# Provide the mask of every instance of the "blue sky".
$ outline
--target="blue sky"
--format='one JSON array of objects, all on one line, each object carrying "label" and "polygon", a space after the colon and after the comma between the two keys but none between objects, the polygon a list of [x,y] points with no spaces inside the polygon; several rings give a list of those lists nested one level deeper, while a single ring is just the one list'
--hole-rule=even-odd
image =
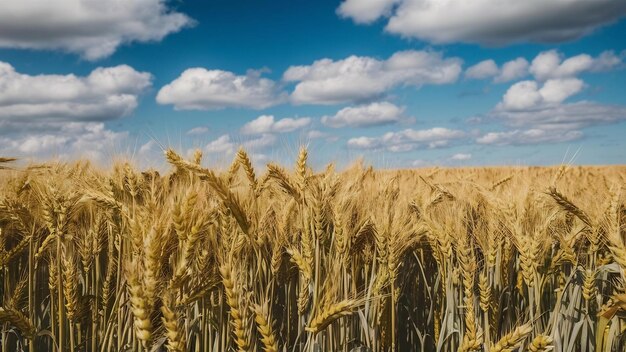
[{"label": "blue sky", "polygon": [[89,0],[0,1],[0,153],[31,159],[88,157],[103,163],[118,155],[128,155],[143,166],[162,164],[162,146],[171,146],[185,153],[201,147],[209,163],[224,164],[242,143],[260,165],[268,161],[291,162],[301,144],[309,147],[314,165],[335,161],[342,166],[359,157],[379,167],[557,164],[576,153],[575,164],[622,164],[626,162],[626,71],[623,66],[626,60],[626,4],[621,0],[572,0],[538,1],[489,0],[437,2],[433,0],[259,1],[164,1],[154,0],[97,2]]}]

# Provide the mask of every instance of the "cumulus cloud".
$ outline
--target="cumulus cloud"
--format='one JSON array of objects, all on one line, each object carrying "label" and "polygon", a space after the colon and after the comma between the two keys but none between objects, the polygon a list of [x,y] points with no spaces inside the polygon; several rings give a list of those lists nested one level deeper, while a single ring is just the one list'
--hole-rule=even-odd
[{"label": "cumulus cloud", "polygon": [[219,153],[232,154],[234,151],[236,146],[231,140],[230,136],[226,134],[221,136],[214,140],[210,142],[204,147],[204,151],[208,153]]},{"label": "cumulus cloud", "polygon": [[340,16],[352,18],[356,22],[365,24],[373,22],[382,16],[386,16],[389,15],[394,5],[401,0],[346,0],[338,7],[337,12]]},{"label": "cumulus cloud", "polygon": [[570,141],[581,138],[583,134],[582,129],[597,125],[615,123],[626,119],[626,107],[586,101],[566,102],[567,99],[580,92],[586,86],[582,80],[575,78],[552,78],[544,82],[530,81],[517,82],[508,89],[502,100],[488,115],[494,119],[514,129],[508,131],[490,132],[478,138],[477,142],[481,144],[510,145],[517,145],[539,143],[557,143]]},{"label": "cumulus cloud", "polygon": [[456,161],[466,161],[471,159],[472,158],[472,154],[466,153],[458,153],[451,156],[450,159]]},{"label": "cumulus cloud", "polygon": [[136,108],[138,101],[138,95],[151,85],[152,75],[145,72],[139,72],[126,65],[95,69],[89,75],[82,77],[71,74],[65,75],[31,75],[19,73],[8,63],[0,62],[0,123],[4,122],[23,123],[36,121],[40,123],[54,121],[100,121],[117,118],[128,115]]},{"label": "cumulus cloud", "polygon": [[465,72],[465,77],[471,79],[483,79],[493,77],[499,73],[499,69],[497,65],[494,60],[488,59],[490,60],[485,60],[478,63],[468,68]]},{"label": "cumulus cloud", "polygon": [[28,158],[32,157],[44,159],[52,157],[69,158],[77,158],[84,157],[99,163],[105,161],[106,157],[115,154],[117,148],[123,145],[128,136],[128,132],[118,132],[107,129],[103,122],[71,122],[60,125],[58,129],[29,131],[28,133],[22,133],[7,135],[0,135],[0,149],[7,155]]},{"label": "cumulus cloud", "polygon": [[518,129],[510,131],[498,132],[490,132],[476,139],[477,144],[494,145],[527,145],[543,143],[556,143],[572,141],[581,138],[584,134],[580,131],[562,131],[562,133],[555,133],[555,131],[535,128],[536,129],[520,130]]},{"label": "cumulus cloud", "polygon": [[574,77],[583,72],[591,71],[594,72],[610,70],[622,64],[622,58],[618,56],[612,51],[606,51],[600,54],[598,57],[594,58],[587,54],[581,54],[565,59],[562,54],[555,50],[550,50],[539,54],[532,62],[530,67],[530,71],[537,80],[545,80],[555,78],[561,78]]},{"label": "cumulus cloud", "polygon": [[311,130],[306,133],[306,138],[310,140],[321,139],[325,139],[325,141],[330,142],[335,142],[339,140],[339,137],[326,132],[325,132],[318,130]]},{"label": "cumulus cloud", "polygon": [[572,78],[566,79],[551,79],[547,81],[540,87],[536,81],[524,81],[518,82],[511,86],[504,95],[503,100],[496,109],[507,111],[514,111],[534,109],[550,105],[559,104],[569,97],[580,92],[584,86],[583,80]]},{"label": "cumulus cloud", "polygon": [[192,25],[193,21],[187,16],[169,8],[166,0],[112,1],[56,0],[41,1],[37,0],[22,0],[18,1],[4,1],[0,13],[0,47],[9,48],[40,49],[57,49],[79,54],[90,61],[110,56],[121,45],[126,43],[159,41],[169,34],[180,30],[186,26]]},{"label": "cumulus cloud", "polygon": [[261,150],[273,146],[277,140],[276,136],[271,134],[264,134],[258,137],[238,142],[234,141],[228,133],[220,136],[216,139],[210,142],[204,147],[204,151],[209,154],[213,154],[232,155],[239,146],[242,146],[247,149],[252,150]]},{"label": "cumulus cloud", "polygon": [[507,62],[503,65],[498,74],[493,80],[498,83],[511,81],[517,79],[521,78],[527,75],[528,73],[529,62],[525,59],[520,57],[520,58],[515,59]]},{"label": "cumulus cloud", "polygon": [[369,23],[383,16],[390,17],[386,26],[386,31],[408,37],[417,38],[436,43],[467,42],[494,45],[500,45],[518,42],[560,42],[575,39],[592,32],[595,28],[613,22],[626,15],[626,3],[621,0],[598,0],[594,1],[582,0],[554,1],[532,0],[523,1],[509,0],[477,0],[473,1],[457,0],[442,1],[438,0],[369,0],[359,4],[362,0],[345,0],[338,9],[340,16],[349,17],[360,23]]},{"label": "cumulus cloud", "polygon": [[464,131],[438,127],[422,130],[407,129],[396,132],[389,132],[379,137],[367,137],[363,136],[349,139],[347,143],[349,148],[358,149],[382,149],[394,152],[405,152],[420,148],[439,148],[448,146],[452,142],[461,140],[468,136]]},{"label": "cumulus cloud", "polygon": [[508,125],[517,127],[522,126],[530,126],[547,130],[552,130],[556,132],[579,129],[596,125],[615,123],[621,121],[626,120],[626,107],[615,105],[608,105],[585,101],[571,103],[551,105],[534,109],[511,111],[496,109],[492,112],[493,116]]},{"label": "cumulus cloud", "polygon": [[353,127],[365,127],[392,124],[398,122],[402,119],[404,111],[404,107],[400,107],[388,102],[376,102],[371,104],[352,107],[347,107],[340,110],[333,116],[323,116],[321,120],[324,125],[335,128],[348,126]]},{"label": "cumulus cloud", "polygon": [[243,146],[248,149],[257,150],[267,148],[275,145],[277,140],[276,136],[272,134],[264,134],[257,138],[247,140],[242,143]]},{"label": "cumulus cloud", "polygon": [[207,133],[211,130],[208,127],[204,126],[198,126],[187,131],[186,134],[189,135],[202,135]]},{"label": "cumulus cloud", "polygon": [[511,81],[528,75],[529,62],[525,59],[520,57],[514,60],[508,61],[499,68],[495,61],[490,59],[482,61],[468,68],[465,72],[465,77],[468,79],[482,79],[493,78],[494,82],[499,83]]},{"label": "cumulus cloud", "polygon": [[273,115],[262,115],[257,118],[247,123],[242,127],[240,132],[243,134],[252,134],[275,133],[281,133],[292,132],[307,126],[311,123],[311,119],[307,117],[299,118],[284,118],[276,121]]},{"label": "cumulus cloud", "polygon": [[186,70],[176,79],[159,90],[156,100],[160,104],[170,104],[180,110],[212,110],[230,107],[236,107],[258,109],[263,109],[280,103],[285,100],[285,95],[280,91],[280,87],[272,80],[261,77],[262,71],[252,70],[248,71],[246,75],[237,75],[229,71],[217,70],[208,70],[204,68],[191,68]]},{"label": "cumulus cloud", "polygon": [[296,104],[335,104],[347,102],[361,102],[378,98],[391,89],[398,86],[410,86],[419,87],[426,84],[448,84],[456,81],[461,72],[462,60],[455,58],[444,58],[441,53],[429,51],[411,51],[399,51],[386,60],[379,60],[371,57],[351,56],[343,60],[320,59],[310,65],[289,67],[282,77],[285,82],[297,82],[291,96],[291,101]]},{"label": "cumulus cloud", "polygon": [[148,154],[154,150],[157,145],[156,141],[154,140],[149,140],[149,141],[141,145],[138,151],[139,154],[143,156],[147,155]]}]

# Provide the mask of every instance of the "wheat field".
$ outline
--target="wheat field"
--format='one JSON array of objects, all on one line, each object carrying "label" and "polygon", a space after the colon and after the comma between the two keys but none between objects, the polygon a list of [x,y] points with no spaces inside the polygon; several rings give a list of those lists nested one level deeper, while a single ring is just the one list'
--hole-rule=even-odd
[{"label": "wheat field", "polygon": [[307,164],[307,150],[302,148],[292,167],[270,164],[256,171],[247,153],[240,149],[230,167],[224,170],[204,167],[200,151],[188,160],[170,149],[164,154],[172,170],[164,174],[138,170],[123,161],[104,171],[85,162],[19,165],[9,158],[0,158],[0,258],[2,282],[0,294],[1,351],[347,351],[360,352],[371,351],[624,351],[626,344],[626,232],[623,225],[626,218],[622,189],[626,181],[626,167],[522,167],[396,170],[376,170],[358,163],[338,173],[332,165],[314,172]]}]

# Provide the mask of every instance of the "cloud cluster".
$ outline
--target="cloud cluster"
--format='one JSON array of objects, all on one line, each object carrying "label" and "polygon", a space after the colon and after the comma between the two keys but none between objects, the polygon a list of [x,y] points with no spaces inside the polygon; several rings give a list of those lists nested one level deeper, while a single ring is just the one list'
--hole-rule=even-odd
[{"label": "cloud cluster", "polygon": [[132,114],[137,106],[139,95],[151,86],[152,75],[145,72],[139,72],[126,65],[104,68],[96,68],[86,76],[41,74],[43,75],[31,75],[18,72],[9,64],[0,61],[0,150],[15,156],[64,157],[87,157],[99,162],[105,157],[107,152],[113,153],[112,147],[122,144],[128,132],[117,132],[107,129],[104,122]]},{"label": "cloud cluster", "polygon": [[246,75],[237,75],[229,71],[217,70],[208,70],[204,68],[191,68],[186,70],[176,79],[159,90],[156,100],[160,104],[170,104],[180,110],[211,110],[235,107],[258,109],[266,108],[284,101],[284,95],[275,81],[261,77],[262,71],[249,70]]},{"label": "cloud cluster", "polygon": [[590,72],[608,71],[622,64],[622,57],[617,56],[613,51],[604,51],[598,57],[594,58],[587,54],[581,54],[565,59],[562,54],[555,50],[550,50],[541,53],[533,60],[529,70],[537,80],[545,80],[557,78],[563,78],[574,77],[584,72]]},{"label": "cloud cluster", "polygon": [[103,122],[69,122],[58,126],[58,128],[46,131],[42,130],[31,131],[14,135],[8,135],[0,134],[0,150],[9,155],[20,157],[29,157],[36,156],[42,158],[56,157],[65,158],[87,158],[96,162],[104,162],[106,157],[115,155],[119,147],[123,147],[128,137],[128,132],[118,132],[107,129]]},{"label": "cloud cluster", "polygon": [[340,110],[333,116],[323,116],[320,122],[329,127],[336,128],[348,126],[351,127],[363,127],[376,126],[397,123],[403,118],[404,111],[404,107],[399,107],[389,102],[375,102],[370,104],[344,108]]},{"label": "cloud cluster", "polygon": [[576,78],[568,78],[566,79],[551,79],[547,81],[540,87],[537,81],[523,81],[513,84],[507,91],[503,97],[502,102],[498,104],[497,109],[501,111],[535,111],[544,107],[553,106],[562,102],[569,97],[578,93],[583,89],[585,83],[581,80]]},{"label": "cloud cluster", "polygon": [[90,61],[110,56],[121,45],[126,43],[158,41],[170,34],[194,23],[190,18],[169,8],[166,0],[110,1],[62,0],[21,0],[19,1],[3,1],[0,13],[0,47],[9,48],[42,49],[58,49],[79,54]]},{"label": "cloud cluster", "polygon": [[252,134],[275,133],[282,133],[291,132],[308,126],[311,122],[311,118],[306,117],[300,118],[284,118],[276,121],[273,115],[262,115],[257,118],[244,124],[240,131],[243,134]]},{"label": "cloud cluster", "polygon": [[536,129],[522,130],[516,129],[516,130],[500,132],[490,132],[476,139],[477,144],[496,145],[531,145],[543,143],[557,143],[573,141],[582,137],[583,133],[580,131],[565,131],[562,133],[555,134],[554,131],[550,131],[542,129]]},{"label": "cloud cluster", "polygon": [[100,121],[112,119],[128,115],[136,108],[138,101],[138,95],[151,85],[152,78],[151,74],[144,72],[139,72],[127,65],[105,68],[98,68],[92,71],[88,76],[80,77],[72,74],[66,75],[31,75],[19,73],[9,64],[0,61],[0,123],[10,121],[14,123],[62,121]]},{"label": "cloud cluster", "polygon": [[353,56],[341,60],[321,59],[310,65],[288,67],[282,78],[287,82],[297,82],[291,96],[291,101],[296,104],[336,104],[348,102],[363,102],[380,97],[389,90],[398,86],[411,86],[418,87],[428,84],[446,84],[455,82],[461,72],[462,60],[455,58],[445,58],[441,53],[429,51],[418,51],[411,50],[397,52],[386,60],[379,60],[371,57]]},{"label": "cloud cluster", "polygon": [[239,142],[235,141],[229,134],[224,134],[206,144],[203,150],[207,153],[230,157],[236,150],[240,146],[242,146],[248,150],[255,151],[263,150],[276,144],[277,140],[276,136],[272,134],[265,134],[251,139],[243,140]]},{"label": "cloud cluster", "polygon": [[609,70],[622,64],[622,59],[611,52],[604,52],[596,58],[583,54],[565,59],[556,51],[552,50],[541,53],[533,60],[529,70],[536,80],[528,80],[515,83],[506,92],[501,101],[488,115],[497,121],[501,122],[513,129],[507,131],[489,132],[477,139],[477,144],[518,145],[544,143],[558,143],[572,141],[583,137],[582,129],[592,126],[618,122],[626,119],[626,107],[586,101],[566,102],[570,98],[581,92],[586,86],[584,82],[576,76],[584,72],[593,72]]},{"label": "cloud cluster", "polygon": [[494,82],[499,83],[506,82],[518,79],[528,75],[529,62],[525,59],[520,57],[514,60],[509,61],[502,65],[502,68],[498,67],[494,60],[490,59],[482,61],[468,68],[465,72],[465,77],[469,79],[482,79],[493,78]]},{"label": "cloud cluster", "polygon": [[420,148],[439,148],[448,146],[453,142],[465,139],[468,134],[464,131],[439,127],[421,130],[407,129],[395,132],[388,132],[379,137],[358,137],[349,139],[347,143],[349,148],[358,149],[381,149],[393,152],[405,152]]},{"label": "cloud cluster", "polygon": [[381,17],[389,17],[385,30],[406,37],[417,38],[435,43],[467,42],[494,45],[501,45],[519,42],[560,42],[578,38],[591,32],[598,27],[612,22],[626,15],[626,2],[619,0],[578,0],[556,1],[530,0],[523,1],[509,0],[476,0],[472,1],[458,0],[345,0],[338,9],[340,16],[352,18],[356,23],[370,23]]},{"label": "cloud cluster", "polygon": [[595,72],[608,71],[620,66],[623,64],[624,55],[617,56],[613,51],[604,51],[595,58],[587,54],[581,54],[565,59],[563,54],[555,50],[550,50],[539,53],[533,60],[531,64],[523,57],[506,62],[500,69],[493,59],[484,60],[466,69],[464,76],[468,79],[482,79],[493,78],[493,82],[500,83],[515,80],[526,76],[532,74],[536,80],[543,81],[551,79],[564,78],[571,78],[585,72]]}]

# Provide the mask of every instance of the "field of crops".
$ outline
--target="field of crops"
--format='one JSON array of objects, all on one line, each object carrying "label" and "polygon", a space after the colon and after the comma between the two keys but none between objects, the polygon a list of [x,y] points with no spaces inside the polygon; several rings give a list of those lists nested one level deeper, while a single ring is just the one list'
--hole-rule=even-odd
[{"label": "field of crops", "polygon": [[293,166],[268,165],[265,169],[254,169],[246,152],[240,149],[230,167],[220,171],[206,166],[199,151],[189,161],[170,149],[164,154],[172,169],[166,174],[138,170],[126,162],[102,171],[86,162],[27,165],[0,157],[0,314],[2,351],[430,351],[625,351],[626,321],[626,213],[621,193],[626,181],[626,167],[541,167],[392,170],[376,170],[358,163],[338,173],[332,166],[314,171],[307,164],[307,150],[302,148]]}]

